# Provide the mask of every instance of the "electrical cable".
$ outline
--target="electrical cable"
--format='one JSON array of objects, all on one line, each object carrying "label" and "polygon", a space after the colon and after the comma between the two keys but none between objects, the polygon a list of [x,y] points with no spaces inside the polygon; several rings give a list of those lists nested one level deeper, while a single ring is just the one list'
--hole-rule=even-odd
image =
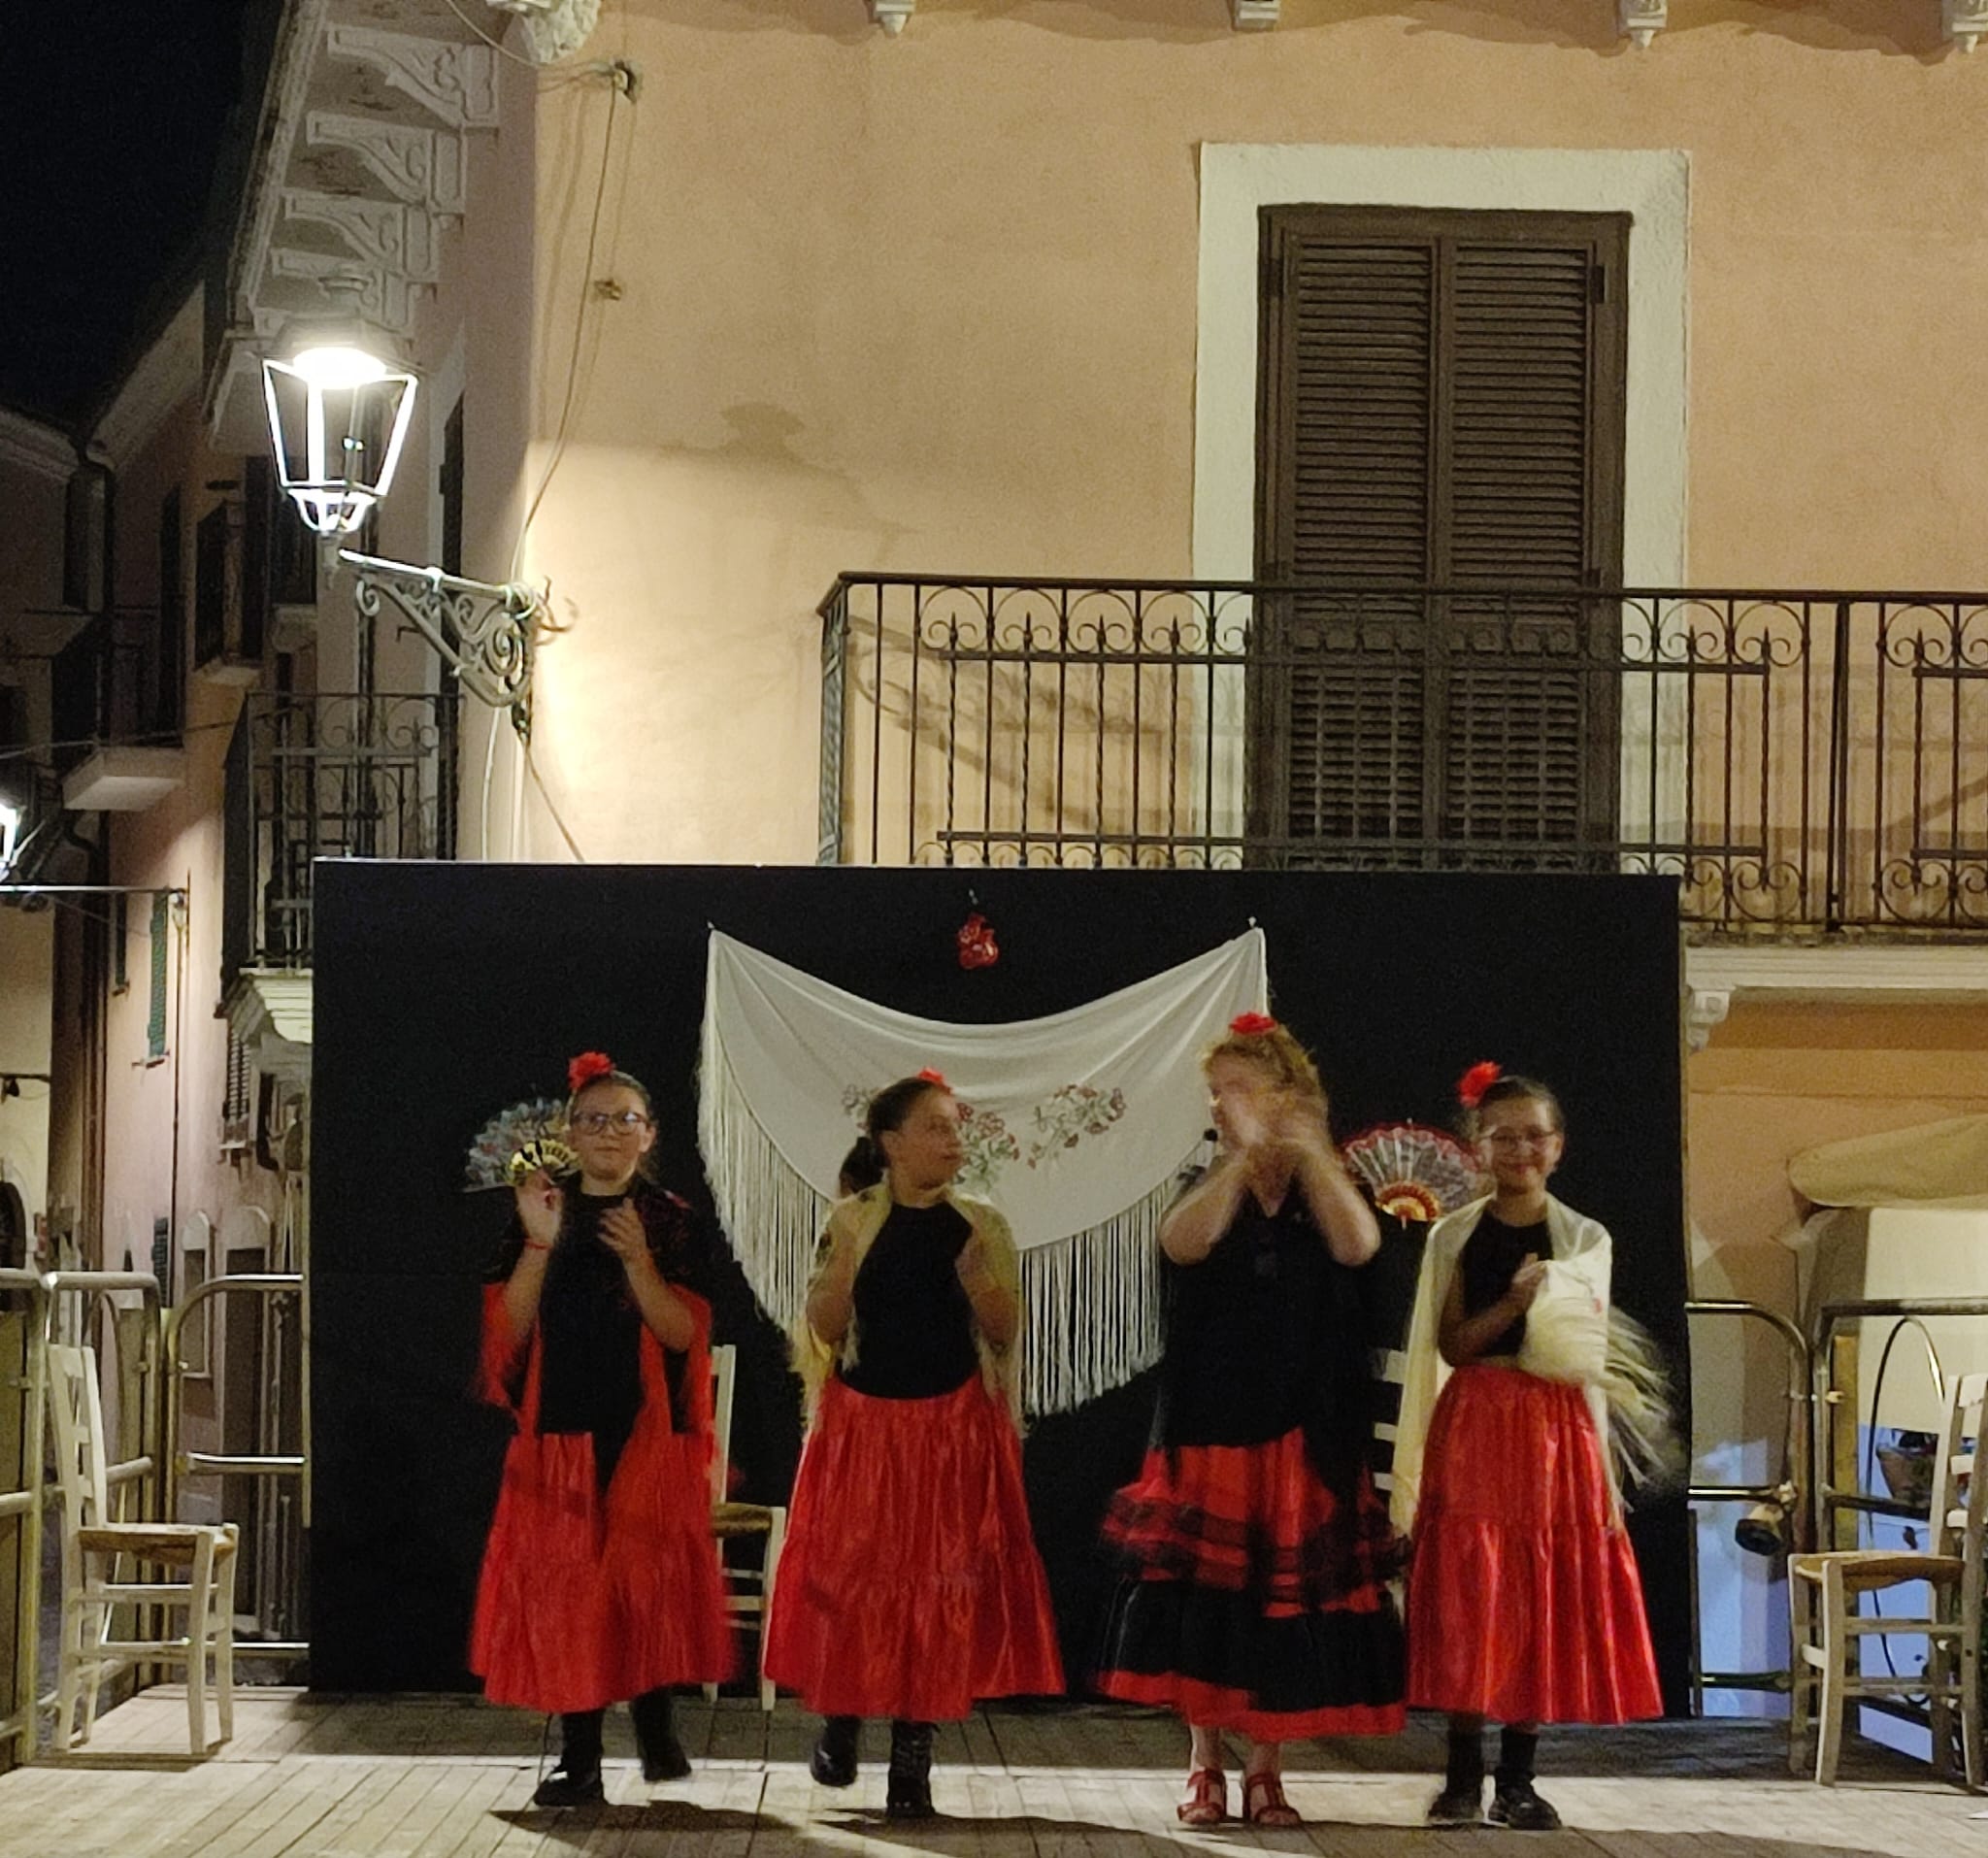
[{"label": "electrical cable", "polygon": [[523,759],[525,768],[540,792],[547,809],[577,863],[584,864],[588,861],[562,816],[543,777],[527,743],[524,748]]}]

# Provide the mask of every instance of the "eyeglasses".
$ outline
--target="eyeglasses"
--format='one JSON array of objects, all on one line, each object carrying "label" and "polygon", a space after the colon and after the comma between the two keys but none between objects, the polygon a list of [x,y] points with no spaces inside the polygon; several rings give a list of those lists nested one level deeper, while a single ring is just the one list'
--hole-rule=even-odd
[{"label": "eyeglasses", "polygon": [[1554,1130],[1512,1130],[1501,1129],[1490,1132],[1485,1139],[1490,1146],[1497,1149],[1513,1149],[1523,1146],[1542,1148],[1558,1138],[1559,1132]]},{"label": "eyeglasses", "polygon": [[578,1112],[570,1118],[574,1130],[597,1136],[608,1132],[628,1133],[649,1126],[650,1118],[640,1111],[631,1109],[616,1112],[595,1111]]}]

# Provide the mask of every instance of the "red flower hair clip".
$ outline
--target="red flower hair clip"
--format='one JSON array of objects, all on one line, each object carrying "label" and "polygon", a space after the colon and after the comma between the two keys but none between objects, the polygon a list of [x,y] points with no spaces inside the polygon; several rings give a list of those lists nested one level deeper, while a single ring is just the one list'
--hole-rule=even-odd
[{"label": "red flower hair clip", "polygon": [[942,1089],[951,1089],[943,1072],[928,1067],[922,1069],[915,1074],[918,1078],[926,1083]]},{"label": "red flower hair clip", "polygon": [[613,1072],[615,1068],[613,1062],[606,1053],[595,1050],[582,1052],[570,1060],[568,1070],[569,1093],[577,1095],[586,1084]]},{"label": "red flower hair clip", "polygon": [[1458,1100],[1465,1109],[1475,1109],[1479,1105],[1487,1089],[1503,1076],[1502,1068],[1497,1062],[1485,1060],[1472,1065],[1459,1079],[1456,1087]]},{"label": "red flower hair clip", "polygon": [[1229,1028],[1231,1033],[1242,1036],[1261,1036],[1278,1029],[1278,1023],[1273,1016],[1263,1012],[1251,1011],[1241,1013],[1232,1019]]}]

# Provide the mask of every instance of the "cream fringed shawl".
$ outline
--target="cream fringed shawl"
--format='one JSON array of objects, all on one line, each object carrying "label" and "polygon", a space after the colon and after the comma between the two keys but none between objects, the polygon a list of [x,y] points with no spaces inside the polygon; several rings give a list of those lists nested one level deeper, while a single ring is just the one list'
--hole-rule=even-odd
[{"label": "cream fringed shawl", "polygon": [[[1612,1240],[1605,1227],[1549,1196],[1546,1221],[1553,1247],[1545,1283],[1528,1313],[1526,1338],[1516,1364],[1519,1370],[1582,1386],[1604,1451],[1615,1518],[1619,1523],[1622,1482],[1652,1484],[1675,1470],[1679,1460],[1662,1355],[1645,1332],[1610,1305]],[[1408,1333],[1406,1373],[1393,1465],[1390,1510],[1397,1531],[1411,1535],[1418,1504],[1426,1436],[1438,1397],[1451,1371],[1437,1343],[1441,1313],[1461,1252],[1491,1202],[1489,1195],[1440,1220],[1428,1234]]]}]

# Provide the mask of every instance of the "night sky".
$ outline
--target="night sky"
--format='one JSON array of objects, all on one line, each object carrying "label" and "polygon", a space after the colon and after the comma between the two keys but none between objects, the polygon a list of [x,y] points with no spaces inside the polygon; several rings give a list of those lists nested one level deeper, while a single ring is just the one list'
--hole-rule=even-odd
[{"label": "night sky", "polygon": [[37,0],[9,9],[0,74],[0,404],[66,428],[87,423],[198,273],[201,234],[231,113],[239,104],[252,122],[259,97],[243,81],[244,49],[245,21],[251,13],[273,18],[284,0]]}]

